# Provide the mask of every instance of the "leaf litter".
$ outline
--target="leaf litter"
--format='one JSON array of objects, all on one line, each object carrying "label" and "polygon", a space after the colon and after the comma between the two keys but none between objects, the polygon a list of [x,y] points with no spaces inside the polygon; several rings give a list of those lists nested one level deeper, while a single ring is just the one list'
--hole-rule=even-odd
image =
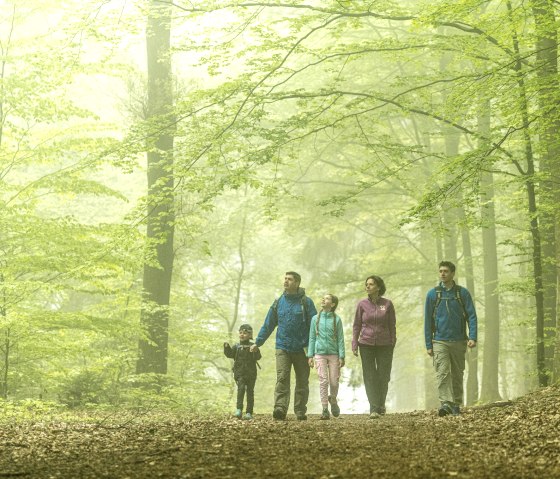
[{"label": "leaf litter", "polygon": [[372,421],[365,415],[342,415],[336,419],[321,422],[318,415],[310,415],[308,421],[296,421],[292,414],[286,421],[274,421],[270,415],[256,415],[254,421],[241,421],[229,416],[202,417],[129,413],[119,412],[102,418],[91,415],[84,420],[79,416],[63,420],[4,420],[0,410],[0,478],[116,478],[120,479],[165,478],[243,478],[250,477],[335,479],[340,478],[537,478],[560,478],[560,387],[551,386],[515,400],[464,409],[462,416],[439,418],[433,410],[391,414]]}]

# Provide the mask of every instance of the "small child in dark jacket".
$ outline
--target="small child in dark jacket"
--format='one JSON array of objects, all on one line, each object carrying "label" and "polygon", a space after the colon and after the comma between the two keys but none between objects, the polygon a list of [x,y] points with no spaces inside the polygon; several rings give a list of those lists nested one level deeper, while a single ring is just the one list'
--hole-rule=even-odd
[{"label": "small child in dark jacket", "polygon": [[232,347],[228,342],[224,343],[224,353],[226,357],[234,359],[233,371],[235,380],[238,388],[237,395],[237,408],[234,416],[240,419],[242,418],[243,405],[245,392],[247,396],[247,406],[244,418],[248,420],[253,419],[254,397],[254,391],[257,375],[257,361],[261,359],[261,352],[257,349],[251,353],[250,348],[254,343],[250,341],[253,337],[253,330],[251,326],[247,324],[242,324],[239,329],[239,342]]}]

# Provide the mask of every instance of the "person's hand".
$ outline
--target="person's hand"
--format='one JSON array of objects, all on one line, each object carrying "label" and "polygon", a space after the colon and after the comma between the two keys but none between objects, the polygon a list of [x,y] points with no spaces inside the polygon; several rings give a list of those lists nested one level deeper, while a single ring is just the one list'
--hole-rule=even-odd
[{"label": "person's hand", "polygon": [[353,349],[352,352],[354,355],[354,356],[358,356],[358,351],[357,349]]},{"label": "person's hand", "polygon": [[434,349],[427,349],[427,353],[429,356],[433,356],[434,355],[433,350]]},{"label": "person's hand", "polygon": [[250,350],[250,352],[254,352],[258,351],[258,346],[256,344],[252,344],[254,345],[251,345]]},{"label": "person's hand", "polygon": [[310,368],[313,368],[314,366],[314,359],[312,358],[308,358],[308,363]]},{"label": "person's hand", "polygon": [[344,367],[345,363],[345,359],[343,358],[339,358],[339,366],[340,368]]},{"label": "person's hand", "polygon": [[476,341],[474,340],[468,340],[467,345],[469,348],[473,348],[476,347]]}]

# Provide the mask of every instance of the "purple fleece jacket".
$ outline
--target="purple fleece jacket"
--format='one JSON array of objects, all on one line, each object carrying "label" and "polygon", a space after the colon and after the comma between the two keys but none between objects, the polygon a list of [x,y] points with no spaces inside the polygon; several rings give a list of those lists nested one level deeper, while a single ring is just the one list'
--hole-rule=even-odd
[{"label": "purple fleece jacket", "polygon": [[368,298],[361,301],[357,305],[353,327],[352,350],[356,350],[359,344],[373,346],[384,346],[396,344],[396,319],[395,310],[392,302],[388,299],[381,297],[374,303]]}]

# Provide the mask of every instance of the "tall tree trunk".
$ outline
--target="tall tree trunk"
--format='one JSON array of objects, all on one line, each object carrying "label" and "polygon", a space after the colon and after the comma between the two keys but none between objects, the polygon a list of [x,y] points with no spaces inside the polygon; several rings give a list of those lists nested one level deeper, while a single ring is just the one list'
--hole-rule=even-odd
[{"label": "tall tree trunk", "polygon": [[[443,211],[443,224],[445,233],[443,238],[444,248],[444,253],[445,257],[440,259],[456,262],[458,257],[457,240],[457,232],[458,212],[457,208],[446,207],[444,204]],[[445,144],[445,155],[450,158],[457,156],[459,152],[459,148],[460,134],[453,128],[444,128],[443,132]]]},{"label": "tall tree trunk", "polygon": [[[560,232],[558,206],[560,202],[560,142],[558,136],[560,129],[558,63],[557,27],[553,2],[549,0],[535,0],[531,3],[537,36],[536,42],[537,76],[540,85],[537,91],[540,111],[539,134],[539,171],[542,178],[539,189],[539,224],[541,233],[542,247],[544,318],[544,332],[545,366],[548,374],[554,371],[554,359],[555,333],[557,325],[557,297],[558,267],[560,259],[557,255],[556,241],[560,241]],[[558,364],[556,373],[560,372],[560,350],[557,354]]]},{"label": "tall tree trunk", "polygon": [[[427,291],[434,287],[434,277],[438,277],[435,273],[437,266],[436,260],[441,258],[438,251],[441,247],[441,242],[438,235],[435,239],[436,241],[436,251],[437,257],[433,257],[434,248],[431,246],[433,238],[428,229],[423,228],[420,232],[420,237],[421,251],[426,252],[432,252],[432,254],[426,253],[429,259],[426,262],[426,268],[422,268],[421,273],[421,281],[423,294],[422,301],[422,312]],[[424,406],[426,410],[435,408],[439,405],[433,363],[433,359],[424,353]]]},{"label": "tall tree trunk", "polygon": [[141,314],[141,322],[146,336],[139,341],[139,356],[136,372],[166,374],[168,357],[168,329],[171,280],[174,255],[173,250],[174,224],[175,219],[174,206],[173,150],[174,140],[174,127],[170,35],[171,31],[171,7],[154,0],[150,4],[146,34],[148,73],[148,107],[147,122],[148,126],[147,165],[148,196],[147,235],[147,254],[144,267],[143,280],[143,302]]},{"label": "tall tree trunk", "polygon": [[[476,297],[474,274],[474,269],[472,251],[469,228],[466,225],[466,213],[463,207],[460,211],[462,223],[461,231],[466,282],[466,286],[473,298],[473,302]],[[475,404],[478,400],[478,348],[469,348],[466,357],[467,365],[466,400],[467,405]]]},{"label": "tall tree trunk", "polygon": [[[0,370],[0,397],[4,399],[8,399],[8,384],[10,361],[11,346],[12,346],[10,335],[10,328],[8,327],[3,328],[4,337],[2,346],[0,348],[0,352],[4,366]],[[0,283],[2,286],[2,293],[0,309],[0,317],[3,323],[6,324],[6,312],[7,308],[6,295],[6,291],[4,283],[4,275],[0,272]]]},{"label": "tall tree trunk", "polygon": [[[539,227],[537,202],[536,197],[535,163],[532,142],[528,128],[530,124],[528,103],[519,47],[519,43],[515,29],[515,20],[511,18],[513,51],[515,52],[515,63],[514,68],[517,73],[517,82],[519,90],[519,103],[522,124],[525,126],[522,132],[527,168],[524,173],[528,202],[528,213],[530,220],[530,228],[533,250],[532,254],[536,316],[536,344],[537,370],[540,386],[546,386],[548,382],[548,376],[546,372],[545,361],[544,336],[544,304],[543,281],[542,248],[541,235]],[[511,2],[507,0],[506,5],[511,17],[513,16]]]},{"label": "tall tree trunk", "polygon": [[[446,259],[456,262],[459,258],[456,232],[459,231],[455,226],[459,220],[466,221],[466,215],[463,208],[455,208],[452,210],[447,207],[444,211],[444,220],[446,224],[447,234],[444,238],[445,250]],[[465,399],[467,404],[472,404],[476,402],[478,398],[478,355],[476,350],[469,350],[466,356],[467,364],[466,393]],[[468,288],[474,298],[475,288],[474,279],[474,273],[470,237],[467,227],[464,224],[460,229],[462,244],[462,254],[464,261],[464,269],[463,273]],[[459,150],[460,134],[454,129],[445,129],[445,149],[446,156],[452,157],[459,154]],[[458,198],[460,204],[462,199],[461,192]]]},{"label": "tall tree trunk", "polygon": [[498,284],[498,273],[497,244],[495,224],[494,191],[492,173],[483,172],[481,180],[481,192],[482,208],[481,215],[483,223],[482,238],[484,257],[484,337],[483,360],[481,391],[480,399],[484,402],[492,402],[500,399],[498,375],[500,354],[500,314]]},{"label": "tall tree trunk", "polygon": [[[496,223],[494,201],[494,192],[493,175],[489,172],[481,172],[481,200],[482,238],[484,261],[484,337],[482,382],[480,399],[484,402],[491,402],[501,399],[499,391],[500,330],[500,314],[498,284],[498,258],[496,232]],[[490,133],[490,106],[488,100],[483,100],[478,117],[478,130],[482,137],[487,138]],[[482,148],[488,145],[480,144]]]}]

